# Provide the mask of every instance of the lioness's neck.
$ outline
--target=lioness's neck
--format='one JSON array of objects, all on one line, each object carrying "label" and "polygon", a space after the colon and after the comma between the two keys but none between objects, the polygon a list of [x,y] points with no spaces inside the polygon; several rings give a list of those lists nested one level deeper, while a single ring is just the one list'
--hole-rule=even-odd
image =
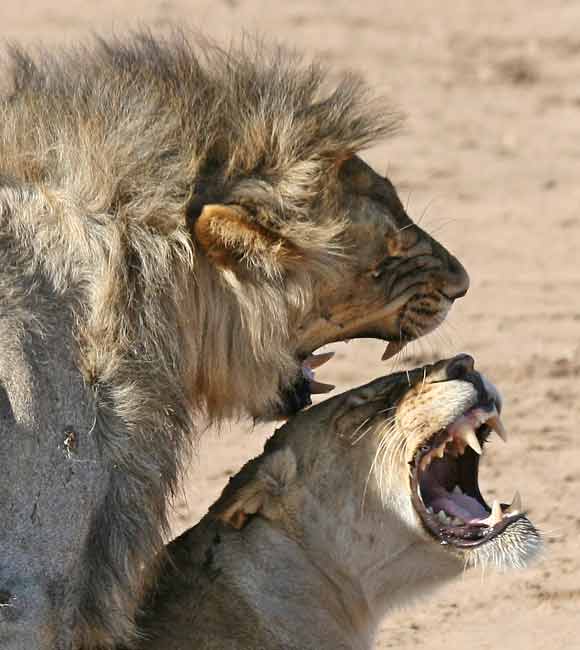
[{"label": "lioness's neck", "polygon": [[207,517],[169,546],[170,557],[141,624],[145,634],[153,639],[138,647],[144,650],[188,650],[199,647],[209,650],[226,647],[234,649],[260,648],[264,650],[349,650],[369,648],[373,637],[369,612],[363,595],[349,576],[334,567],[332,563],[319,563],[319,559],[281,530],[265,520],[257,518],[240,531],[229,529]]},{"label": "lioness's neck", "polygon": [[207,517],[170,545],[170,559],[142,622],[146,635],[154,639],[140,647],[144,650],[189,650],[194,647],[243,649],[253,647],[269,650],[337,650],[370,650],[377,626],[387,610],[418,593],[424,594],[429,588],[456,573],[456,565],[440,566],[421,545],[402,543],[395,548],[387,530],[383,537],[365,530],[349,531],[346,522],[314,520],[319,530],[298,538],[263,518],[257,516],[241,530],[232,529]]}]

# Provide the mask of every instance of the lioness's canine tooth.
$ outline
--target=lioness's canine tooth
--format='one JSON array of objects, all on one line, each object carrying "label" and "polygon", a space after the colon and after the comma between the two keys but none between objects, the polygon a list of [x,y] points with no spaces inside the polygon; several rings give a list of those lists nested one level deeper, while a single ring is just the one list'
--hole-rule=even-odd
[{"label": "lioness's canine tooth", "polygon": [[512,500],[512,502],[508,508],[506,509],[505,514],[513,515],[518,513],[523,510],[522,500],[519,491],[516,491]]},{"label": "lioness's canine tooth", "polygon": [[501,506],[498,500],[494,500],[492,507],[491,514],[485,519],[479,520],[479,523],[484,524],[490,527],[490,528],[503,520],[503,514]]},{"label": "lioness's canine tooth", "polygon": [[453,493],[457,495],[463,495],[463,491],[461,489],[459,485],[455,485],[455,486],[453,489]]},{"label": "lioness's canine tooth", "polygon": [[466,442],[468,446],[472,448],[477,454],[482,455],[482,449],[474,430],[466,423],[458,430],[458,435]]},{"label": "lioness's canine tooth", "polygon": [[502,520],[503,516],[502,509],[499,501],[495,499],[492,506],[491,519],[493,520],[493,524],[498,523]]},{"label": "lioness's canine tooth", "polygon": [[505,442],[507,442],[507,433],[499,416],[500,415],[495,415],[488,419],[487,422],[488,426],[497,433],[500,438]]}]

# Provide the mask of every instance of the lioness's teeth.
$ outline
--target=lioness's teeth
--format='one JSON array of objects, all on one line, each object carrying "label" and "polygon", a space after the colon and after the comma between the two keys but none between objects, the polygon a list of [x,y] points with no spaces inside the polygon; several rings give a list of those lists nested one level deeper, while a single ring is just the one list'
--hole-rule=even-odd
[{"label": "lioness's teeth", "polygon": [[326,352],[328,353],[312,354],[306,358],[303,363],[308,367],[312,369],[316,369],[326,363],[335,356],[335,352]]},{"label": "lioness's teeth", "polygon": [[394,356],[403,349],[406,344],[406,341],[396,341],[392,342],[388,342],[384,352],[381,359],[382,361],[386,361]]},{"label": "lioness's teeth", "polygon": [[501,506],[498,500],[494,500],[492,507],[491,517],[494,522],[495,523],[493,524],[498,523],[502,520],[503,516]]},{"label": "lioness's teeth", "polygon": [[437,513],[437,517],[441,523],[448,525],[452,522],[449,516],[442,510]]},{"label": "lioness's teeth", "polygon": [[507,434],[499,415],[495,415],[490,418],[487,421],[488,426],[493,430],[495,430],[499,437],[505,442],[507,442]]},{"label": "lioness's teeth", "polygon": [[482,455],[482,449],[477,437],[473,429],[468,426],[464,426],[460,431],[460,435],[470,448],[471,447],[477,454]]},{"label": "lioness's teeth", "polygon": [[502,521],[503,515],[500,503],[495,499],[492,507],[491,514],[485,519],[480,520],[480,522],[490,527],[494,526],[498,523]]},{"label": "lioness's teeth", "polygon": [[518,513],[522,511],[523,509],[522,501],[520,493],[516,491],[512,500],[512,502],[508,508],[506,509],[505,514],[513,515]]},{"label": "lioness's teeth", "polygon": [[321,383],[315,380],[310,380],[309,383],[310,392],[313,394],[320,394],[327,393],[333,390],[335,387],[334,385]]},{"label": "lioness's teeth", "polygon": [[453,493],[457,495],[463,495],[463,491],[461,489],[459,485],[456,485],[453,490]]}]

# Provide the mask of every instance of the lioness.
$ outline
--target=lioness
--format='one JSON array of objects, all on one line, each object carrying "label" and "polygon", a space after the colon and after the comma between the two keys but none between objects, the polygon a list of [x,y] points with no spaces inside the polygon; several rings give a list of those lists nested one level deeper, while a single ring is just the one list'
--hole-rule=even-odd
[{"label": "lioness", "polygon": [[483,447],[494,430],[506,439],[499,415],[501,407],[497,390],[475,370],[472,358],[463,355],[409,372],[391,375],[327,401],[292,419],[267,442],[263,455],[249,462],[231,481],[200,523],[169,545],[169,557],[141,621],[144,640],[135,646],[142,650],[360,650],[371,647],[377,625],[387,611],[461,573],[465,566],[488,564],[498,567],[522,567],[540,549],[540,535],[522,511],[518,496],[512,504],[486,503],[478,488],[478,466]]},{"label": "lioness", "polygon": [[332,388],[313,379],[312,369],[329,358],[311,354],[324,343],[355,337],[374,337],[389,341],[386,356],[441,324],[454,300],[466,293],[469,279],[458,261],[409,219],[390,181],[371,170],[356,153],[394,130],[397,121],[382,102],[371,99],[365,85],[345,75],[332,87],[319,66],[307,66],[283,52],[254,49],[225,52],[206,44],[198,49],[178,35],[165,42],[144,33],[125,40],[100,41],[94,46],[32,56],[16,48],[12,53],[11,91],[0,99],[0,514],[2,520],[0,576],[0,645],[11,650],[68,650],[72,644],[102,648],[132,637],[134,609],[151,560],[162,546],[167,521],[166,504],[176,484],[181,463],[196,432],[209,422],[246,413],[258,418],[292,413],[309,402],[310,393]]}]

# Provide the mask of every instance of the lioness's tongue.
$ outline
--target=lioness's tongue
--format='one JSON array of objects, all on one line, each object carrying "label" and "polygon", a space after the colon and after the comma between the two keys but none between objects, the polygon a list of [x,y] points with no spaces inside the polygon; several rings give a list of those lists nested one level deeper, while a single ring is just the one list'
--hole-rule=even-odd
[{"label": "lioness's tongue", "polygon": [[485,509],[476,499],[464,494],[448,494],[444,496],[438,496],[431,501],[430,505],[435,513],[442,510],[449,515],[461,518],[465,521],[469,521],[476,518],[484,518],[488,516],[488,512]]}]

